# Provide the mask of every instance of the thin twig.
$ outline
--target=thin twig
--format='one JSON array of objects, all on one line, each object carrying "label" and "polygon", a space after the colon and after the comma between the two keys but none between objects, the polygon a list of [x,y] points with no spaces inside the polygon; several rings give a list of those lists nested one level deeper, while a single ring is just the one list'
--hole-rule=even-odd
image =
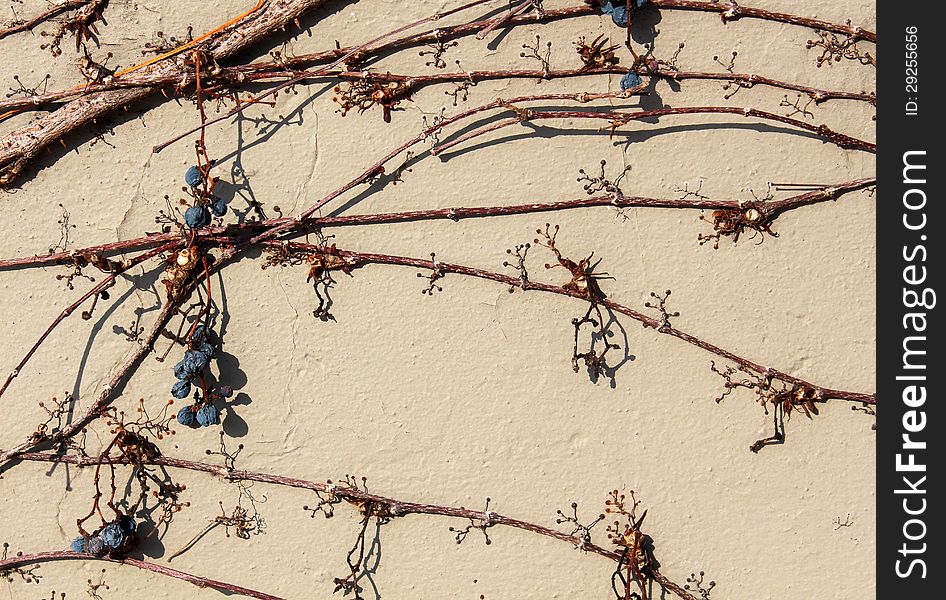
[{"label": "thin twig", "polygon": [[194,575],[162,565],[128,557],[121,559],[110,558],[106,556],[96,556],[85,553],[78,553],[70,551],[56,551],[27,554],[22,554],[0,561],[0,571],[24,565],[66,560],[95,560],[133,566],[139,569],[185,581],[201,588],[212,588],[225,593],[234,594],[262,600],[283,600],[282,598],[237,585],[199,576]]},{"label": "thin twig", "polygon": [[[209,121],[201,126],[211,125],[230,118],[241,112],[249,106],[276,94],[284,89],[291,87],[312,76],[324,74],[359,53],[370,49],[373,45],[385,40],[405,31],[429,22],[435,21],[445,17],[485,3],[492,0],[476,0],[456,8],[414,21],[375,38],[366,43],[351,50],[328,65],[302,77],[298,76],[280,84],[257,97],[250,102],[244,102],[224,114]],[[200,128],[193,128],[153,147],[152,152],[158,153],[167,147],[197,131]]]},{"label": "thin twig", "polygon": [[[0,388],[0,397],[6,391],[12,382],[20,373],[29,360],[58,325],[71,315],[75,310],[89,299],[112,286],[118,275],[139,264],[178,245],[177,241],[142,254],[126,262],[115,266],[114,270],[104,279],[63,310],[53,321],[9,374]],[[83,256],[72,253],[72,256]]]},{"label": "thin twig", "polygon": [[[472,520],[476,522],[488,522],[490,526],[504,526],[522,530],[565,542],[614,561],[624,561],[624,554],[585,541],[582,537],[490,511],[486,512],[457,507],[405,501],[370,493],[357,487],[318,482],[265,473],[234,469],[211,464],[162,456],[153,460],[150,464],[207,473],[231,481],[252,481],[325,493],[358,504],[385,507],[384,513],[394,518],[416,514],[431,515]],[[127,459],[119,457],[96,458],[48,453],[23,453],[19,458],[23,460],[73,464],[79,466],[92,466],[99,460],[114,464],[127,464]],[[680,586],[654,570],[652,574],[655,581],[684,600],[698,600]]]},{"label": "thin twig", "polygon": [[[764,366],[742,357],[679,329],[662,327],[662,321],[648,316],[636,310],[609,299],[599,299],[601,305],[639,321],[643,326],[677,338],[764,376],[767,376],[817,392],[824,401],[835,400],[876,405],[876,394],[834,389],[817,385],[779,370]],[[442,274],[453,273],[498,282],[511,287],[531,291],[540,291],[587,300],[580,293],[566,287],[530,281],[524,282],[518,277],[453,263],[393,255],[348,251],[335,248],[331,251],[348,261],[348,268],[354,268],[367,264],[383,264],[435,270]],[[267,245],[304,252],[325,252],[326,248],[309,244],[294,242],[270,241]]]},{"label": "thin twig", "polygon": [[152,345],[164,329],[167,322],[176,312],[185,295],[181,294],[177,301],[167,301],[158,315],[151,329],[134,351],[114,373],[96,399],[80,417],[60,430],[41,437],[32,436],[25,441],[0,453],[0,471],[19,454],[36,448],[44,444],[55,445],[60,444],[77,434],[90,423],[95,420],[117,395],[118,391],[125,380],[139,363],[152,349]]},{"label": "thin twig", "polygon": [[[745,205],[746,200],[719,200],[695,198],[660,198],[604,195],[552,202],[535,202],[502,206],[478,207],[458,207],[372,214],[319,217],[300,222],[291,217],[204,228],[195,240],[202,244],[229,244],[255,231],[291,224],[299,226],[292,230],[296,233],[336,227],[387,224],[428,220],[453,220],[494,217],[606,206],[621,208],[635,207],[707,210],[726,209],[737,209]],[[104,256],[144,249],[180,238],[178,233],[168,233],[109,243],[72,251],[0,260],[0,269],[39,267],[59,263],[75,255],[98,254]],[[781,200],[755,203],[756,208],[772,216],[794,209],[835,199],[844,194],[876,185],[876,178],[863,178],[820,188]]]},{"label": "thin twig", "polygon": [[15,23],[8,27],[0,29],[0,40],[10,35],[24,31],[28,31],[48,20],[66,11],[83,6],[89,3],[92,0],[65,0],[57,4],[54,4],[45,11],[31,18]]},{"label": "thin twig", "polygon": [[719,13],[723,22],[734,21],[743,18],[747,18],[786,23],[799,26],[849,35],[856,39],[861,39],[872,42],[876,42],[876,33],[851,24],[839,24],[817,19],[740,5],[733,0],[722,0],[709,2],[703,1],[679,0],[650,0],[651,4],[660,9],[671,9]]},{"label": "thin twig", "polygon": [[556,111],[546,111],[510,106],[504,108],[515,111],[517,116],[490,124],[468,132],[454,139],[434,147],[431,151],[434,155],[442,153],[455,146],[477,137],[508,126],[545,119],[592,119],[605,120],[611,123],[610,129],[615,130],[631,121],[666,116],[694,114],[731,114],[787,124],[813,133],[843,149],[855,149],[872,153],[876,152],[876,144],[834,131],[823,124],[813,125],[797,119],[752,108],[716,106],[666,108],[629,113],[614,112]]},{"label": "thin twig", "polygon": [[[476,82],[500,79],[555,79],[609,74],[624,75],[628,69],[619,65],[592,69],[587,68],[552,70],[481,70],[413,75],[359,71],[320,71],[276,70],[261,67],[253,70],[242,67],[223,67],[214,76],[214,84],[227,84],[234,87],[247,83],[267,80],[305,77],[306,82],[317,79],[336,79],[404,83],[411,91],[432,85],[470,81]],[[677,80],[717,80],[739,82],[748,87],[760,85],[802,93],[819,103],[831,100],[854,100],[876,105],[876,94],[826,90],[748,73],[682,71],[669,69],[658,69],[641,74]],[[180,77],[165,75],[146,75],[139,77],[132,76],[106,83],[95,83],[84,87],[8,99],[0,102],[0,111],[11,109],[42,108],[53,102],[83,94],[118,89],[170,85],[179,93]]]},{"label": "thin twig", "polygon": [[[41,151],[76,129],[119,109],[123,109],[155,92],[157,88],[139,88],[99,92],[80,97],[50,114],[39,117],[28,124],[0,138],[0,188],[11,184]],[[326,0],[284,0],[267,4],[255,17],[238,28],[219,33],[207,41],[207,52],[217,60],[225,59],[273,34],[273,32],[286,26],[299,16],[322,5]],[[142,70],[160,75],[181,75],[187,72],[180,56],[176,58],[151,65]]]}]

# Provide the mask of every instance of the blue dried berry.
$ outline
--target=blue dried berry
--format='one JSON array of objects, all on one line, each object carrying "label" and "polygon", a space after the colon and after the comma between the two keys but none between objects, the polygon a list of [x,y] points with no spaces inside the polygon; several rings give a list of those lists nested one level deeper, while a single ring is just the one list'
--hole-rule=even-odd
[{"label": "blue dried berry", "polygon": [[620,5],[615,7],[611,13],[610,12],[613,22],[619,27],[624,28],[628,26],[629,16],[626,6]]},{"label": "blue dried berry", "polygon": [[203,177],[199,169],[195,166],[191,166],[186,172],[184,178],[186,183],[190,186],[194,188],[200,187],[203,181]]},{"label": "blue dried berry", "polygon": [[197,342],[202,342],[206,340],[207,336],[207,330],[206,326],[202,325],[197,325],[194,329],[191,335],[191,340]]},{"label": "blue dried berry", "polygon": [[113,549],[119,547],[123,544],[125,536],[120,527],[117,523],[111,523],[102,529],[99,535],[106,546]]},{"label": "blue dried berry", "polygon": [[212,359],[215,353],[215,351],[212,345],[206,342],[202,342],[195,347],[194,351],[198,352],[206,356],[209,364],[210,359]]},{"label": "blue dried berry", "polygon": [[607,0],[600,5],[600,9],[603,14],[607,14],[609,15],[613,13],[614,9],[613,4],[611,0]]},{"label": "blue dried berry", "polygon": [[175,365],[174,370],[174,374],[176,379],[181,380],[188,380],[192,378],[196,373],[189,371],[188,370],[189,365],[185,364],[185,360],[181,360]]},{"label": "blue dried berry", "polygon": [[187,209],[184,216],[185,222],[189,227],[194,228],[203,227],[210,224],[211,219],[209,210],[203,206],[195,206]]},{"label": "blue dried berry", "polygon": [[228,398],[232,396],[234,391],[231,386],[220,386],[217,390],[218,395],[223,398]]},{"label": "blue dried berry", "polygon": [[640,86],[642,83],[642,79],[637,73],[632,70],[623,76],[620,82],[621,89],[626,90]]},{"label": "blue dried berry", "polygon": [[90,554],[97,556],[101,556],[105,553],[107,549],[105,544],[101,537],[96,536],[89,539],[87,544],[86,551]]},{"label": "blue dried berry", "polygon": [[184,399],[191,393],[191,383],[187,380],[178,380],[173,385],[171,389],[171,395],[177,399]]},{"label": "blue dried berry", "polygon": [[86,552],[88,543],[88,540],[82,536],[78,536],[71,541],[70,548],[73,552],[82,553]]},{"label": "blue dried berry", "polygon": [[195,350],[190,350],[184,353],[184,356],[182,360],[184,371],[195,375],[204,371],[209,365],[210,358],[204,352]]},{"label": "blue dried berry", "polygon": [[196,418],[199,425],[203,427],[208,427],[219,422],[219,413],[216,407],[211,404],[205,404],[197,411]]},{"label": "blue dried berry", "polygon": [[131,516],[127,515],[122,515],[117,522],[123,534],[127,536],[135,533],[136,531],[137,525],[135,521]]},{"label": "blue dried berry", "polygon": [[227,211],[227,204],[223,199],[218,197],[213,202],[211,205],[211,210],[216,217],[221,217],[225,215]]},{"label": "blue dried berry", "polygon": [[192,410],[191,406],[185,406],[178,412],[177,417],[177,421],[182,425],[190,427],[194,425],[195,421],[195,415]]}]

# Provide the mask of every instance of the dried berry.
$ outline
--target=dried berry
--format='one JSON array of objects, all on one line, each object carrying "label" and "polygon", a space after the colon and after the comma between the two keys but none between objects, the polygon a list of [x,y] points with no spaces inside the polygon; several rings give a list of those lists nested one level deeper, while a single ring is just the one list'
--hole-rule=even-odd
[{"label": "dried berry", "polygon": [[174,398],[179,399],[183,399],[187,397],[190,393],[191,389],[191,383],[187,380],[179,380],[175,382],[171,389],[171,394]]},{"label": "dried berry", "polygon": [[189,227],[194,228],[203,227],[210,224],[211,218],[209,210],[204,206],[195,206],[187,209],[184,216],[185,222]]},{"label": "dried berry", "polygon": [[216,217],[221,217],[225,215],[227,211],[227,205],[225,201],[221,198],[217,197],[213,201],[211,205],[211,210]]},{"label": "dried berry", "polygon": [[624,28],[628,26],[629,20],[629,14],[626,6],[620,5],[613,8],[613,10],[610,14],[613,22],[619,27]]},{"label": "dried berry", "polygon": [[195,415],[193,411],[191,406],[185,406],[178,412],[177,416],[177,420],[179,424],[190,427],[194,425],[195,421]]},{"label": "dried berry", "polygon": [[107,548],[102,538],[98,536],[96,536],[89,539],[87,544],[86,551],[90,554],[97,556],[101,556],[106,552]]},{"label": "dried berry", "polygon": [[621,78],[620,85],[622,90],[626,90],[638,87],[642,84],[642,79],[635,71],[631,70]]},{"label": "dried berry", "polygon": [[[609,0],[600,4],[600,9],[603,14],[610,15],[615,24],[620,27],[627,27],[629,19],[629,14],[626,0]],[[630,4],[631,10],[640,9],[647,5],[649,0],[632,0]]]},{"label": "dried berry", "polygon": [[184,177],[185,181],[190,187],[195,188],[200,187],[203,181],[203,177],[199,169],[195,166],[191,166],[186,172]]},{"label": "dried berry", "polygon": [[184,360],[180,360],[175,366],[174,369],[174,373],[175,377],[179,380],[188,380],[196,374],[188,370],[188,365],[186,365]]},{"label": "dried berry", "polygon": [[231,386],[220,386],[217,390],[217,394],[222,398],[228,398],[232,396],[234,391]]},{"label": "dried berry", "polygon": [[194,329],[191,335],[191,340],[195,342],[202,342],[206,341],[207,335],[207,330],[206,326],[202,325],[197,325]]},{"label": "dried berry", "polygon": [[137,525],[135,521],[131,516],[127,515],[123,515],[116,521],[123,533],[127,536],[136,533]]},{"label": "dried berry", "polygon": [[204,371],[209,365],[210,358],[204,352],[196,350],[190,350],[185,353],[182,361],[184,371],[188,373],[196,375]]},{"label": "dried berry", "polygon": [[203,427],[207,427],[219,423],[219,413],[216,407],[211,404],[205,404],[197,411],[196,418],[199,425]]},{"label": "dried berry", "polygon": [[211,360],[215,353],[215,351],[212,345],[206,342],[201,342],[203,343],[198,344],[194,350],[196,352],[198,352],[206,356],[208,363]]},{"label": "dried berry", "polygon": [[88,539],[82,536],[78,536],[71,541],[70,548],[73,552],[82,553],[87,552],[88,543]]},{"label": "dried berry", "polygon": [[114,549],[119,547],[124,543],[125,535],[117,523],[111,523],[102,529],[100,536],[105,546]]}]

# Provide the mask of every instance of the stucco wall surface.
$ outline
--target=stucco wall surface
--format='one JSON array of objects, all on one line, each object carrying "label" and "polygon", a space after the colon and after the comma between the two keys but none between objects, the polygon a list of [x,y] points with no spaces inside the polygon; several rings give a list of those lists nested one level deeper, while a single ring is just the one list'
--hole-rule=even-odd
[{"label": "stucco wall surface", "polygon": [[[221,344],[213,375],[237,390],[218,427],[179,431],[158,444],[166,456],[219,463],[219,430],[231,450],[241,443],[240,468],[320,481],[366,476],[369,491],[408,501],[485,508],[553,528],[558,508],[592,522],[612,488],[637,492],[663,573],[681,584],[696,571],[715,581],[712,600],[866,599],[874,594],[874,418],[829,401],[812,420],[793,413],[785,442],[751,454],[749,444],[771,433],[771,419],[745,390],[714,403],[724,386],[709,366],[727,361],[617,314],[613,326],[622,364],[597,382],[571,367],[572,319],[585,313],[583,301],[447,274],[432,295],[421,295],[429,270],[377,265],[335,275],[330,322],[312,317],[317,301],[304,266],[261,270],[262,256],[252,250],[212,279]],[[874,194],[858,192],[779,216],[769,237],[700,245],[696,235],[713,231],[698,210],[602,207],[541,214],[325,229],[339,248],[443,260],[510,274],[507,249],[534,239],[546,222],[559,226],[558,246],[575,261],[594,251],[608,298],[643,311],[652,291],[671,290],[672,325],[749,359],[830,388],[874,391]],[[630,167],[620,186],[627,195],[674,199],[685,186],[713,199],[764,198],[769,182],[832,184],[873,175],[874,154],[839,148],[791,127],[728,115],[692,115],[629,124],[610,136],[605,121],[555,120],[503,129],[434,158],[422,151],[396,184],[362,186],[325,207],[324,215],[568,200],[585,196],[578,169],[594,173],[604,159],[612,176]],[[454,107],[449,84],[422,88],[385,123],[378,109],[338,115],[331,80],[309,82],[207,130],[207,147],[230,203],[229,223],[257,200],[268,215],[295,215],[422,129],[423,119],[526,93],[617,91],[620,75],[547,80],[525,79],[480,82]],[[153,155],[150,147],[198,123],[195,104],[186,98],[141,104],[101,125],[104,134],[70,139],[70,150],[50,153],[13,194],[0,194],[0,258],[46,253],[60,239],[62,207],[69,213],[69,250],[156,232],[155,215],[181,194],[183,172],[195,159],[190,139]],[[448,529],[468,522],[418,515],[395,519],[380,528],[363,594],[387,600],[427,598],[610,598],[613,563],[560,541],[509,528],[489,528],[490,545],[474,530],[460,546]],[[357,512],[342,503],[333,519],[313,518],[301,507],[318,501],[311,492],[255,483],[250,489],[266,527],[244,540],[213,530],[169,566],[290,598],[329,598],[360,526]],[[38,402],[71,393],[82,411],[136,346],[120,333],[139,315],[146,328],[164,297],[160,268],[153,262],[122,277],[88,322],[75,315],[59,326],[1,399],[0,449],[22,441],[46,417]],[[711,13],[649,9],[635,29],[635,48],[656,28],[656,55],[667,60],[683,42],[677,63],[688,70],[721,72],[735,49],[735,69],[827,89],[871,91],[875,70],[851,60],[816,68],[809,28],[748,19],[726,24]],[[27,553],[66,548],[92,501],[92,470],[22,461],[0,478],[0,540]],[[157,30],[169,35],[206,31],[251,7],[246,0],[175,2],[111,0],[94,55],[124,67],[135,64]],[[250,60],[272,49],[298,54],[358,43],[457,4],[430,0],[329,1],[292,31],[241,57]],[[467,35],[445,53],[446,69],[537,68],[538,62],[520,56],[524,44],[551,42],[552,68],[580,67],[573,41],[606,35],[620,45],[624,37],[605,15],[499,29],[482,41]],[[79,278],[71,291],[60,278],[66,266],[1,271],[0,313],[5,317],[0,372],[8,373],[59,312],[92,284]],[[105,576],[102,598],[218,598],[221,593],[120,565],[88,561],[44,563],[41,583],[0,582],[0,596],[87,598],[87,580]],[[161,563],[240,497],[237,485],[195,472],[173,471],[190,505],[141,547],[146,559]],[[714,81],[658,82],[644,100],[603,100],[595,106],[741,106],[787,114],[795,93],[759,86],[731,93]],[[55,60],[41,45],[40,29],[0,40],[0,88],[32,85],[50,72],[50,90],[81,82],[70,38]],[[167,401],[177,347],[165,363],[147,357],[113,405],[132,414],[139,398],[154,412]],[[753,5],[875,29],[872,1],[754,0]],[[873,106],[832,100],[795,117],[872,141]],[[439,72],[411,47],[371,64],[372,71],[412,74]],[[563,269],[545,270],[553,255],[534,244],[528,259],[532,279],[560,285],[569,280]],[[100,420],[87,429],[86,451],[94,455],[112,436]],[[5,2],[20,15],[42,11],[44,1]],[[29,121],[22,115],[0,124],[0,136]],[[592,529],[594,542],[611,548],[602,523]],[[623,45],[616,51],[623,65],[632,61]],[[120,467],[120,497],[130,470]],[[451,23],[484,15],[474,10]],[[572,4],[546,0],[546,9]]]}]

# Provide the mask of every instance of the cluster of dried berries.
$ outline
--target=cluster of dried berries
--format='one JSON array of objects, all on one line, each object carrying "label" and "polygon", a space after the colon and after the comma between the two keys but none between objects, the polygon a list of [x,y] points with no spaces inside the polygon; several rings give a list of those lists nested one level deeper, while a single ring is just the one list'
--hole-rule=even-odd
[{"label": "cluster of dried berries", "polygon": [[177,419],[180,424],[190,427],[207,427],[219,423],[219,411],[210,401],[205,403],[185,406],[178,412]]},{"label": "cluster of dried berries", "polygon": [[[188,344],[189,348],[180,362],[174,366],[174,375],[177,380],[171,389],[172,396],[180,400],[191,394],[192,384],[195,380],[202,380],[203,375],[215,353],[213,346],[207,341],[208,329],[203,325],[197,325],[192,333]],[[200,398],[200,394],[194,394],[198,401],[194,404],[183,407],[177,414],[177,421],[182,425],[207,427],[219,423],[219,411],[213,403],[213,399],[230,397],[234,393],[230,386],[220,386],[214,391],[208,391],[208,398]]]},{"label": "cluster of dried berries", "polygon": [[106,554],[123,555],[136,546],[138,542],[137,525],[134,519],[128,515],[120,515],[117,519],[105,525],[101,529],[89,536],[81,535],[72,540],[69,548],[74,552],[91,554],[95,556],[102,556]]},{"label": "cluster of dried berries", "polygon": [[189,342],[190,349],[185,352],[183,359],[174,366],[174,374],[177,381],[172,387],[171,394],[178,399],[183,399],[190,394],[192,381],[202,376],[203,371],[207,368],[214,354],[213,346],[207,342],[207,328],[203,325],[197,325],[192,332]]},{"label": "cluster of dried berries", "polygon": [[[221,198],[211,195],[208,199],[208,204],[198,204],[187,209],[184,216],[185,222],[189,228],[197,228],[206,226],[211,223],[211,213],[216,217],[221,217],[225,215],[227,211],[227,206],[225,201]],[[186,184],[195,190],[203,185],[204,181],[204,175],[197,166],[192,166],[186,171],[184,179]],[[200,198],[200,194],[194,197]]]}]

